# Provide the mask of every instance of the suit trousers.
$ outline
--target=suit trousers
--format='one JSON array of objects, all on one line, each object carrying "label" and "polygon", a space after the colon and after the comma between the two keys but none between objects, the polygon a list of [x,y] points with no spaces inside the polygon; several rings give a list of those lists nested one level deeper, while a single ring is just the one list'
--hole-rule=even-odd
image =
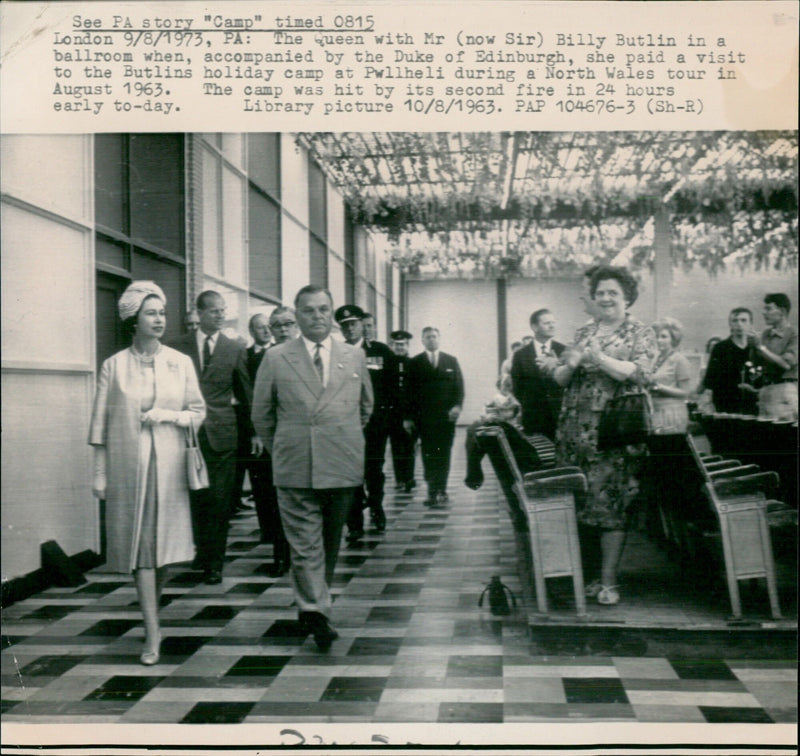
[{"label": "suit trousers", "polygon": [[442,493],[446,491],[449,473],[451,452],[455,433],[455,423],[450,422],[445,418],[428,418],[422,417],[419,422],[419,432],[421,444],[421,451],[426,482],[431,493]]},{"label": "suit trousers", "polygon": [[278,487],[277,492],[279,508],[285,534],[290,546],[291,578],[295,599],[299,612],[318,612],[330,617],[331,605],[329,586],[332,581],[339,550],[344,522],[353,504],[355,488],[315,489]]},{"label": "suit trousers", "polygon": [[395,480],[397,484],[407,483],[414,480],[415,453],[416,436],[408,433],[404,429],[402,416],[392,415],[390,419],[389,437],[390,437]]},{"label": "suit trousers", "polygon": [[198,436],[199,445],[208,469],[210,487],[206,489],[191,492],[190,498],[193,530],[197,554],[197,561],[203,569],[222,571],[224,560],[229,524],[232,513],[232,493],[235,485],[236,457],[235,449],[221,452],[214,450],[210,444],[204,428],[201,427]]},{"label": "suit trousers", "polygon": [[260,457],[254,457],[249,461],[248,468],[251,481],[257,516],[261,533],[261,543],[273,543],[273,558],[277,560],[288,561],[288,546],[282,525],[278,506],[277,491],[272,481],[272,465],[269,453],[265,450]]},{"label": "suit trousers", "polygon": [[363,509],[367,507],[374,509],[381,508],[383,500],[385,476],[383,472],[387,443],[389,436],[389,428],[388,415],[379,409],[370,419],[364,429],[365,441],[365,464],[364,485],[355,490],[354,503],[346,523],[349,531],[363,530]]}]

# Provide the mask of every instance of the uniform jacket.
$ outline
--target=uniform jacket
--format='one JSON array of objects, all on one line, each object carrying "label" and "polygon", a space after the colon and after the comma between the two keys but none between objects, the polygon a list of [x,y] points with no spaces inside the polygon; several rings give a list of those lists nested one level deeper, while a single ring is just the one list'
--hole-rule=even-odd
[{"label": "uniform jacket", "polygon": [[[107,519],[107,570],[119,572],[131,572],[137,552],[146,487],[146,475],[153,445],[155,450],[158,504],[157,531],[157,565],[162,565],[191,559],[194,551],[187,484],[185,431],[171,423],[160,423],[144,430],[141,423],[141,398],[139,392],[139,361],[129,348],[110,357],[104,362],[99,374],[88,443],[107,447],[106,515]],[[163,345],[154,359],[156,393],[154,407],[190,413],[197,428],[205,417],[205,407],[191,359],[175,350]]]},{"label": "uniform jacket", "polygon": [[330,374],[327,386],[323,387],[315,370],[303,339],[297,338],[268,350],[257,373],[254,396],[252,419],[256,432],[263,439],[272,458],[274,485],[281,487],[325,489],[359,486],[363,481],[365,452],[363,428],[369,420],[373,406],[373,393],[363,350],[333,340],[331,348]]},{"label": "uniform jacket", "polygon": [[439,350],[436,369],[431,364],[425,351],[410,360],[407,401],[408,417],[418,424],[421,419],[446,421],[449,410],[455,406],[462,406],[464,398],[464,388],[463,379],[458,360],[453,356]]},{"label": "uniform jacket", "polygon": [[[234,397],[241,406],[244,416],[249,418],[252,401],[252,385],[247,372],[246,349],[242,345],[220,333],[210,363],[200,372],[200,359],[195,334],[187,334],[173,344],[176,349],[191,357],[199,378],[199,383],[207,409],[207,415],[203,426],[211,448],[220,453],[237,449],[238,440],[236,414],[232,402]],[[248,422],[248,434],[253,435]]]},{"label": "uniform jacket", "polygon": [[397,365],[397,357],[387,345],[375,340],[368,342],[364,339],[361,345],[366,357],[368,371],[372,381],[374,400],[374,412],[388,410],[396,404],[395,392]]},{"label": "uniform jacket", "polygon": [[[512,381],[512,393],[522,407],[522,426],[526,433],[543,433],[552,440],[554,437],[561,405],[562,389],[551,377],[541,371],[536,364],[536,352],[533,344],[528,344],[513,354],[510,373]],[[564,345],[553,340],[551,346],[553,353],[559,358],[564,350]]]}]

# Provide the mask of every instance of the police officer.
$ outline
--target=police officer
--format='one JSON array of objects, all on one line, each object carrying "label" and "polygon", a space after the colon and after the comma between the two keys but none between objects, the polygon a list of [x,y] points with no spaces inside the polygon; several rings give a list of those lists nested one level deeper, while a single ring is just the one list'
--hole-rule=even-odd
[{"label": "police officer", "polygon": [[349,544],[358,541],[364,533],[362,508],[369,507],[373,524],[378,532],[384,532],[386,525],[386,517],[382,506],[384,482],[383,466],[390,424],[390,412],[393,401],[393,385],[395,369],[394,354],[387,345],[375,340],[368,340],[364,335],[363,319],[365,314],[359,306],[347,304],[337,309],[334,316],[347,343],[362,348],[365,353],[374,393],[374,407],[372,415],[365,429],[365,480],[366,496],[363,490],[357,490],[354,504],[347,521]]},{"label": "police officer", "polygon": [[407,404],[406,396],[409,364],[409,344],[412,334],[404,330],[395,330],[390,335],[392,349],[395,355],[396,366],[394,392],[394,401],[390,418],[390,436],[394,471],[397,490],[409,492],[416,486],[414,475],[416,434],[409,434],[403,425]]}]

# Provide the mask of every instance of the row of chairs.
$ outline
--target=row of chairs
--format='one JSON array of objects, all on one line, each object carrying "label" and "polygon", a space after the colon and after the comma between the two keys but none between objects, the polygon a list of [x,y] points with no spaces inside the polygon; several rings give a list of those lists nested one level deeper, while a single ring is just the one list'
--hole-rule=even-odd
[{"label": "row of chairs", "polygon": [[[655,469],[665,470],[672,484],[657,503],[665,530],[685,551],[698,542],[689,534],[714,529],[720,534],[729,595],[734,619],[743,616],[738,582],[744,579],[765,578],[772,616],[780,617],[774,562],[767,516],[769,509],[784,506],[775,498],[780,480],[775,472],[764,472],[756,465],[700,452],[690,435],[659,439],[652,458]],[[587,614],[575,511],[587,491],[586,479],[579,467],[553,467],[554,456],[546,450],[542,457],[522,446],[527,439],[511,425],[498,423],[482,426],[476,434],[483,449],[489,457],[505,495],[512,521],[527,538],[526,556],[533,574],[538,611],[548,612],[546,578],[568,576],[572,578],[578,616]],[[541,448],[543,437],[539,437],[536,444]]]}]

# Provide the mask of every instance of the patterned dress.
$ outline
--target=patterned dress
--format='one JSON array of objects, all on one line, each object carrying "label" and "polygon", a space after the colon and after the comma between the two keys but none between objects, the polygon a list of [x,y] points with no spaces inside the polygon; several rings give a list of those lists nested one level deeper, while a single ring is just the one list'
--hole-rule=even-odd
[{"label": "patterned dress", "polygon": [[[646,447],[642,445],[599,452],[597,448],[597,426],[605,403],[617,393],[621,383],[594,366],[581,365],[574,372],[564,394],[556,437],[557,465],[577,465],[587,477],[588,495],[577,513],[578,519],[584,524],[610,530],[625,529],[632,513],[631,509],[639,494],[639,474]],[[627,382],[644,385],[649,382],[651,366],[657,351],[654,330],[627,314],[625,319],[613,333],[601,338],[601,352],[612,358],[636,363],[637,370]],[[575,347],[582,350],[597,333],[598,324],[592,321],[578,329],[574,341]]]}]

